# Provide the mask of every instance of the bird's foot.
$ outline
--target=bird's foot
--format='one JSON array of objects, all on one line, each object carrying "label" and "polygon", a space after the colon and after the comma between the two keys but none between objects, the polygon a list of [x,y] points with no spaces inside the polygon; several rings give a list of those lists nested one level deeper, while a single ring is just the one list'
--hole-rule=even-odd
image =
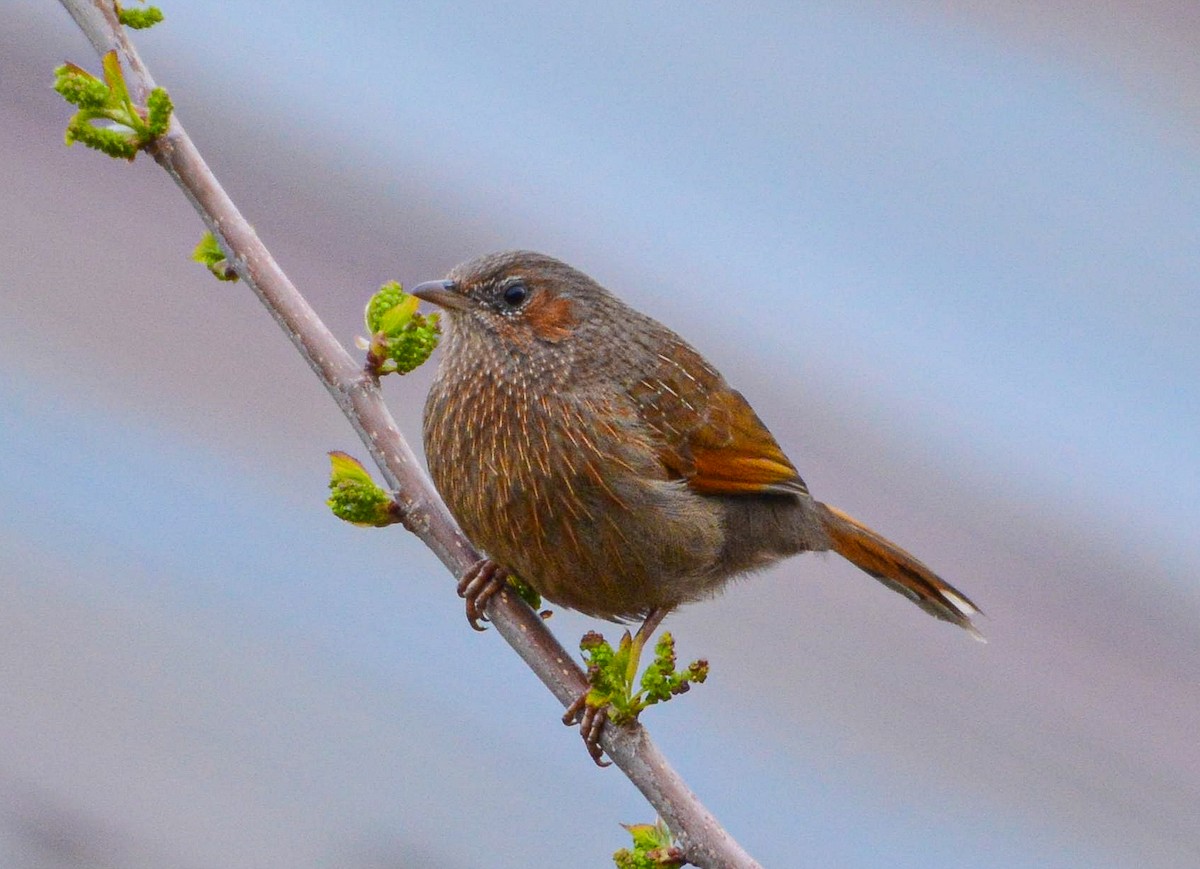
[{"label": "bird's foot", "polygon": [[615,649],[597,632],[588,632],[581,640],[580,646],[587,666],[588,689],[570,705],[563,717],[564,725],[580,724],[580,731],[590,757],[600,766],[609,765],[601,760],[602,750],[599,740],[606,724],[621,726],[635,722],[643,709],[688,691],[693,683],[704,682],[707,676],[708,664],[702,660],[695,661],[681,671],[676,668],[674,641],[669,633],[664,633],[654,648],[653,659],[638,678],[643,650],[666,613],[665,608],[651,611],[635,636],[625,632]]},{"label": "bird's foot", "polygon": [[487,630],[479,621],[487,621],[484,610],[489,600],[507,586],[509,576],[508,571],[489,559],[483,558],[477,562],[462,575],[457,587],[457,595],[465,599],[466,616],[472,628],[477,631]]},{"label": "bird's foot", "polygon": [[588,753],[595,764],[602,768],[611,765],[611,761],[603,760],[603,750],[599,740],[608,719],[608,705],[597,706],[587,703],[591,688],[582,693],[567,709],[562,719],[564,725],[572,726],[578,721],[580,728],[580,733]]},{"label": "bird's foot", "polygon": [[581,639],[581,647],[588,664],[587,671],[589,686],[568,708],[562,719],[567,727],[579,723],[581,736],[589,755],[597,766],[606,767],[611,763],[602,759],[603,749],[598,740],[608,722],[618,725],[634,721],[644,705],[634,694],[632,685],[638,671],[642,649],[668,611],[656,608],[649,613],[636,635],[631,636],[627,630],[615,652],[599,633],[589,632]]}]

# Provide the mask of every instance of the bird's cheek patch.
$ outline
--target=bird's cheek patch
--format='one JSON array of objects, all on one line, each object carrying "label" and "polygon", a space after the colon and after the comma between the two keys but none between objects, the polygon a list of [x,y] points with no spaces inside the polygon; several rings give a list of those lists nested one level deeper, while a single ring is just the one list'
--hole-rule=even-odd
[{"label": "bird's cheek patch", "polygon": [[557,343],[573,334],[578,323],[570,300],[561,296],[552,296],[546,293],[539,293],[529,303],[525,317],[537,337],[551,343]]}]

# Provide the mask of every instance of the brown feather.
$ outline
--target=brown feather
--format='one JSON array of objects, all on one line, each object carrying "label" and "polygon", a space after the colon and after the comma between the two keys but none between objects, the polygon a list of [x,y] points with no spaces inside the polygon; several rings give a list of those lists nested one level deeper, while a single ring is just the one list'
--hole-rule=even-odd
[{"label": "brown feather", "polygon": [[[909,554],[841,512],[814,501],[790,460],[742,395],[675,333],[628,307],[583,274],[554,259],[529,252],[509,252],[466,263],[426,291],[448,312],[439,373],[426,402],[424,433],[431,477],[467,536],[493,560],[522,578],[552,602],[608,619],[635,619],[713,595],[732,577],[804,551],[834,550],[931,613],[972,631],[973,604]],[[513,303],[504,297],[515,279],[526,284],[531,294]]]},{"label": "brown feather", "polygon": [[644,378],[630,391],[644,421],[659,433],[659,458],[672,476],[685,480],[690,489],[704,495],[759,495],[763,494],[808,495],[808,490],[794,466],[744,397],[730,386],[693,349],[676,341],[670,348],[670,355],[660,354],[653,376]]},{"label": "brown feather", "polygon": [[984,639],[971,623],[972,616],[980,613],[979,608],[965,595],[947,583],[912,555],[873,530],[834,507],[819,503],[818,507],[833,550],[864,571],[912,600],[928,613],[964,628],[979,640]]},{"label": "brown feather", "polygon": [[727,388],[710,396],[709,423],[694,431],[688,441],[696,470],[687,480],[689,487],[703,494],[731,495],[740,494],[807,494],[807,490],[797,471],[768,430],[740,393]]},{"label": "brown feather", "polygon": [[572,335],[579,321],[574,313],[570,300],[560,295],[553,295],[547,290],[534,295],[526,308],[525,317],[537,337],[551,343],[557,343]]}]

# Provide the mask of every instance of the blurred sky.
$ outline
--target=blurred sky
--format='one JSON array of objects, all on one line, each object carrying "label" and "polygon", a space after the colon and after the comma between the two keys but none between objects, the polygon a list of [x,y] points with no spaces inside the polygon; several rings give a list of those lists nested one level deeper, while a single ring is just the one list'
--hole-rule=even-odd
[{"label": "blurred sky", "polygon": [[[768,866],[1177,867],[1200,865],[1200,591],[1200,13],[1194,3],[856,2],[833,4],[419,4],[246,2],[230,6],[170,0],[165,24],[134,38],[203,153],[301,289],[346,343],[356,336],[365,297],[384,280],[423,281],[482,251],[529,246],[564,258],[690,338],[754,403],[816,493],[911,547],[983,606],[986,647],[933,620],[836,559],[798,558],[671,618],[682,655],[712,660],[711,682],[646,720],[685,777],[752,854]],[[366,532],[332,521],[323,505],[327,449],[363,452],[331,402],[244,287],[217,284],[186,258],[202,227],[165,175],[146,159],[127,166],[60,143],[68,112],[48,84],[63,59],[96,70],[96,57],[55,2],[16,0],[0,11],[0,582],[0,863],[17,867],[600,866],[649,809],[619,773],[595,771],[548,696],[494,635],[473,635],[440,565],[403,531]],[[386,387],[414,444],[429,370]],[[560,611],[550,624],[569,647],[594,622]]]}]

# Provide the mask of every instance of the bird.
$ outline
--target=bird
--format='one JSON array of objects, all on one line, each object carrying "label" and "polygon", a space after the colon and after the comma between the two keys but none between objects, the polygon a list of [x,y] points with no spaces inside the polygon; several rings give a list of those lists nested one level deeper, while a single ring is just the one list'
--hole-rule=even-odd
[{"label": "bird", "polygon": [[[635,640],[640,648],[666,615],[680,606],[715,596],[731,579],[799,553],[833,551],[932,615],[981,638],[972,620],[980,608],[917,558],[845,512],[815,499],[797,469],[749,403],[699,352],[672,330],[627,304],[584,273],[546,254],[519,250],[484,255],[454,267],[444,279],[421,283],[410,292],[443,310],[445,327],[438,368],[424,407],[423,442],[431,478],[453,517],[484,557],[458,583],[471,626],[479,629],[488,602],[514,574],[551,603],[616,623],[642,621]],[[593,759],[600,763],[598,736],[604,717],[592,715],[580,699],[563,718],[569,724],[579,719]]]}]

